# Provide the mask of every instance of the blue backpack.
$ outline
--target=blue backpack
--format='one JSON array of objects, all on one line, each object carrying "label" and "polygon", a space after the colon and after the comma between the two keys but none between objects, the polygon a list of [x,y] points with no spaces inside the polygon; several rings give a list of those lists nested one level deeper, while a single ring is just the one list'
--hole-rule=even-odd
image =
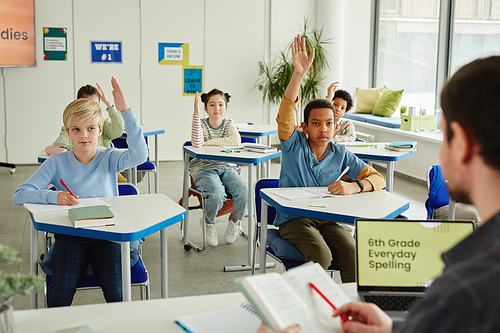
[{"label": "blue backpack", "polygon": [[449,204],[449,192],[445,185],[444,177],[441,165],[435,165],[430,168],[429,174],[429,196],[425,203],[425,205],[427,212],[427,219],[432,219],[435,209]]}]

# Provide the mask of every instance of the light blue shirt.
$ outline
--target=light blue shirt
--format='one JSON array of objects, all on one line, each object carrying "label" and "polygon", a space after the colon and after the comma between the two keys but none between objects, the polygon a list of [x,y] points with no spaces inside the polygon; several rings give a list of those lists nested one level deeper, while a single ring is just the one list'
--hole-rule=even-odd
[{"label": "light blue shirt", "polygon": [[[60,192],[67,190],[61,185],[60,178],[64,181],[74,194],[82,198],[118,196],[117,172],[136,166],[146,161],[148,154],[146,145],[143,135],[141,125],[131,109],[122,112],[127,135],[128,150],[123,151],[112,148],[106,148],[98,147],[96,156],[86,165],[79,162],[74,155],[73,150],[50,156],[29,179],[24,182],[14,193],[13,198],[14,204],[21,205],[25,203],[46,204],[57,204],[57,197]],[[56,192],[45,188],[52,183],[56,188]]]},{"label": "light blue shirt", "polygon": [[[349,165],[350,169],[345,175],[354,180],[367,165],[352,153],[346,149],[344,145],[329,143],[322,159],[319,162],[310,149],[306,135],[302,132],[295,130],[291,137],[285,141],[281,141],[282,159],[279,183],[279,187],[325,187],[335,182],[345,168]],[[277,212],[273,225],[278,226],[287,221],[300,217]]]}]

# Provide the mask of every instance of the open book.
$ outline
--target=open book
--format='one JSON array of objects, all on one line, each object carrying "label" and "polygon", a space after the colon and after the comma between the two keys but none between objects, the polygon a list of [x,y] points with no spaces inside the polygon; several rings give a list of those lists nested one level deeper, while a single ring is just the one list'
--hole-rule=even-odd
[{"label": "open book", "polygon": [[275,273],[270,273],[239,278],[234,280],[238,287],[245,295],[267,326],[276,331],[280,331],[293,324],[299,324],[303,333],[312,332],[342,332],[340,317],[332,318],[333,309],[320,295],[309,286],[310,281],[338,308],[351,301],[348,297],[318,263],[314,264],[306,264],[290,270],[283,274]]}]

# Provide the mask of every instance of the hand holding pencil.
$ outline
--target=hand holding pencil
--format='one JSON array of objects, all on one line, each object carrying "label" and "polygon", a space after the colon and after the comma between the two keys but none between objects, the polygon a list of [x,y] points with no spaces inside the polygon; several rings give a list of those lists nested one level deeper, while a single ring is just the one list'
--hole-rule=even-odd
[{"label": "hand holding pencil", "polygon": [[62,179],[60,181],[63,186],[69,191],[67,192],[60,192],[58,195],[57,199],[57,203],[60,205],[75,205],[79,203],[78,196],[73,193]]}]

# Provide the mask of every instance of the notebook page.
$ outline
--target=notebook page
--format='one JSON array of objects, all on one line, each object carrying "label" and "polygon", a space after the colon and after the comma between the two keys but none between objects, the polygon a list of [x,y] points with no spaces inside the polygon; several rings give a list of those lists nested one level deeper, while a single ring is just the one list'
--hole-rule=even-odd
[{"label": "notebook page", "polygon": [[251,298],[260,311],[266,318],[274,330],[282,330],[294,324],[300,324],[302,333],[311,333],[336,332],[331,330],[325,330],[323,326],[319,324],[315,315],[293,288],[286,282],[282,275],[275,273],[270,273],[266,274],[253,276],[244,279],[241,283]]},{"label": "notebook page", "polygon": [[272,193],[279,196],[289,200],[311,199],[316,199],[321,197],[320,195],[314,194],[310,192],[303,189],[297,188],[292,188],[288,189],[283,189],[278,191],[274,191],[270,192]]},{"label": "notebook page", "polygon": [[179,317],[176,321],[179,325],[193,333],[209,333],[213,332],[224,333],[232,333],[236,332],[243,333],[255,333],[261,324],[261,321],[257,314],[251,308],[250,310],[242,304],[218,310],[198,314],[183,316]]},{"label": "notebook page", "polygon": [[98,198],[79,198],[80,203],[76,205],[70,206],[65,205],[43,204],[24,204],[23,206],[27,209],[33,214],[38,213],[56,211],[66,211],[72,208],[103,205],[110,206],[111,205]]},{"label": "notebook page", "polygon": [[332,332],[342,332],[342,330],[339,317],[333,318],[333,309],[319,294],[310,287],[308,283],[311,282],[338,308],[351,301],[341,288],[335,283],[331,277],[318,263],[314,264],[303,266],[287,271],[284,277],[288,282],[298,293],[309,306],[317,315],[316,320],[324,327],[332,328]]}]

